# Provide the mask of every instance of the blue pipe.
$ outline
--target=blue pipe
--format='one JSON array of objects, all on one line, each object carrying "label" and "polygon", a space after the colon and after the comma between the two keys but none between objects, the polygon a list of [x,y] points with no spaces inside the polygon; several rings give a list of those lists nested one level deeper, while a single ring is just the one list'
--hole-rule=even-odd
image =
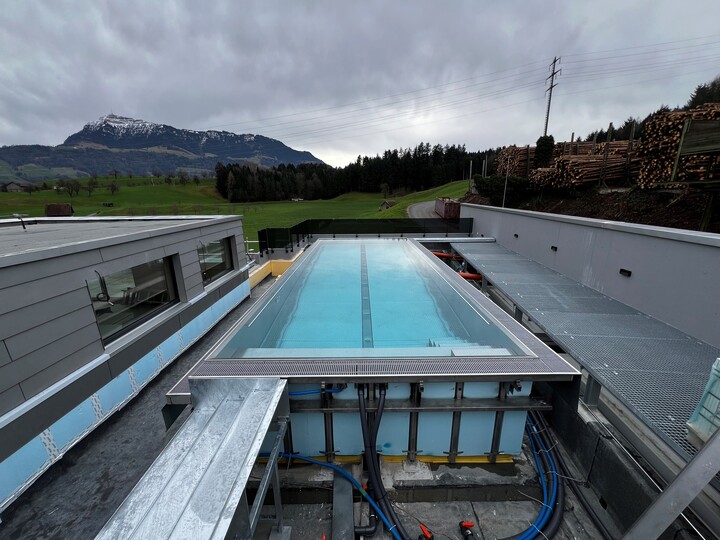
[{"label": "blue pipe", "polygon": [[[520,538],[527,538],[527,535],[531,532],[535,532],[534,526],[538,521],[542,519],[548,507],[548,495],[547,484],[545,480],[545,471],[540,457],[529,425],[526,425],[526,430],[528,434],[534,458],[538,471],[539,477],[541,481],[543,496],[543,502],[541,510],[531,526],[522,533],[521,533]],[[535,536],[534,535],[529,537],[531,538]]]},{"label": "blue pipe", "polygon": [[312,458],[296,454],[282,453],[279,456],[289,459],[297,459],[325,467],[331,469],[340,474],[350,482],[362,495],[377,513],[395,540],[403,540],[398,533],[394,525],[392,525],[376,503],[363,488],[361,484],[351,475],[341,468],[333,464],[316,460]]},{"label": "blue pipe", "polygon": [[542,437],[539,434],[535,425],[530,420],[531,429],[537,434],[537,438],[542,449],[542,450],[546,455],[551,468],[553,482],[553,486],[550,504],[545,508],[546,512],[541,523],[537,526],[540,530],[545,527],[551,516],[557,500],[558,487],[559,479],[557,473],[557,469],[553,458],[545,444]]},{"label": "blue pipe", "polygon": [[[541,483],[543,488],[543,507],[540,513],[531,526],[518,536],[516,540],[533,540],[547,523],[551,516],[556,502],[558,486],[558,481],[557,470],[553,459],[531,419],[527,417],[527,429],[532,449],[541,479]],[[549,503],[547,500],[547,490],[545,482],[542,479],[544,472],[540,462],[538,451],[535,445],[533,436],[536,436],[541,449],[546,453],[547,459],[550,466],[553,477],[553,486]]]},{"label": "blue pipe", "polygon": [[346,388],[333,388],[329,389],[315,389],[298,391],[294,391],[288,392],[288,396],[296,396],[317,394],[326,393],[337,393],[342,391]]}]

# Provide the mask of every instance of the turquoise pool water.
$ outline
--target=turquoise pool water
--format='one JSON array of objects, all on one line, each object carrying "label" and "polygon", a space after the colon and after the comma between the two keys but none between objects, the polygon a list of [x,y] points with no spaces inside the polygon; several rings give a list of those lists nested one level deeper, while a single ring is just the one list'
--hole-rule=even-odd
[{"label": "turquoise pool water", "polygon": [[274,357],[362,357],[385,356],[402,357],[425,356],[499,356],[524,354],[514,341],[476,304],[463,295],[414,244],[404,239],[364,239],[360,240],[323,240],[315,243],[285,276],[268,298],[258,305],[216,356],[221,358]]}]

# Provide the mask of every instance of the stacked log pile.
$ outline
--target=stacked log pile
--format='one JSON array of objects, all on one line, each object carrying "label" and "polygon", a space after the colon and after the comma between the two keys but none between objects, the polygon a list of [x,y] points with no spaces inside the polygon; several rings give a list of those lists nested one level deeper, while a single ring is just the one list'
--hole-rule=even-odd
[{"label": "stacked log pile", "polygon": [[497,174],[503,176],[507,175],[528,178],[528,165],[531,171],[534,167],[535,147],[524,147],[510,146],[501,150],[497,158]]},{"label": "stacked log pile", "polygon": [[[720,120],[720,103],[710,103],[688,111],[678,111],[657,114],[647,121],[644,127],[644,143],[638,152],[638,156],[643,160],[638,176],[638,183],[640,187],[647,188],[659,183],[665,183],[671,181],[676,158],[679,148],[685,123],[688,118],[695,120]],[[677,182],[688,182],[710,177],[708,167],[711,162],[707,155],[681,156],[676,179]]]},{"label": "stacked log pile", "polygon": [[554,160],[552,167],[532,171],[530,177],[530,181],[538,186],[567,187],[592,182],[598,182],[602,179],[608,183],[625,180],[627,176],[627,166],[631,167],[629,173],[631,178],[636,175],[639,168],[639,160],[635,158],[628,158],[619,154],[609,154],[606,160],[604,155],[589,155],[563,156]]},{"label": "stacked log pile", "polygon": [[538,168],[531,171],[529,180],[530,182],[539,186],[549,186],[553,185],[553,181],[556,175],[556,170],[552,167],[547,168]]},{"label": "stacked log pile", "polygon": [[625,140],[623,141],[615,141],[599,143],[596,146],[595,154],[600,155],[604,155],[606,147],[608,148],[608,155],[627,157],[629,152],[632,155],[639,151],[640,141],[633,141],[631,148],[629,141]]},{"label": "stacked log pile", "polygon": [[593,152],[593,147],[596,146],[593,142],[587,142],[578,141],[574,142],[563,142],[556,144],[554,157],[559,157],[562,155],[591,155]]},{"label": "stacked log pile", "polygon": [[[605,143],[579,142],[560,142],[555,145],[553,153],[553,162],[550,167],[544,168],[537,173],[534,165],[535,147],[522,147],[512,146],[504,148],[498,155],[498,175],[503,176],[507,173],[511,176],[527,178],[530,170],[530,180],[541,185],[569,185],[583,182],[580,177],[597,178],[598,172],[591,170],[598,164],[597,157],[603,158],[606,144],[609,148],[608,153],[613,159],[615,165],[619,165],[619,160],[613,158],[619,157],[626,158],[628,154],[628,141],[621,141]],[[558,165],[557,160],[576,156],[580,158],[569,165],[563,163]],[[550,170],[560,171],[561,178],[550,180],[548,175]],[[634,141],[631,153],[637,152],[639,141]],[[563,173],[569,166],[571,172]],[[592,157],[597,158],[586,160],[581,158]],[[612,177],[614,173],[614,169],[610,171]],[[598,163],[602,164],[603,159]]]}]

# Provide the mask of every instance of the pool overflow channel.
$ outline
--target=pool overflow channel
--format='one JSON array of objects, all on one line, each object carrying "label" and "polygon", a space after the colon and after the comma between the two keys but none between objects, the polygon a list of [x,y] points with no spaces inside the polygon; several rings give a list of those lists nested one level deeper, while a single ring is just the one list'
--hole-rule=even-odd
[{"label": "pool overflow channel", "polygon": [[[539,413],[552,409],[547,402],[530,396],[533,381],[574,384],[580,373],[413,239],[319,240],[287,271],[269,291],[188,374],[189,391],[170,391],[169,403],[194,405],[196,416],[208,389],[196,396],[194,390],[216,387],[214,403],[235,402],[233,426],[213,424],[231,420],[213,413],[195,436],[200,441],[210,432],[228,432],[230,438],[263,407],[257,385],[266,385],[283,396],[266,404],[264,430],[245,442],[245,455],[225,463],[226,474],[241,479],[227,488],[239,502],[234,519],[227,523],[239,537],[252,537],[259,514],[248,506],[248,482],[241,469],[258,458],[268,458],[257,500],[271,484],[277,492],[277,459],[304,460],[334,469],[337,474],[348,475],[338,464],[364,459],[369,489],[358,488],[394,538],[410,538],[389,504],[380,472],[381,461],[479,464],[510,463],[521,453],[523,437],[526,433],[538,468],[543,500],[542,512],[520,538],[531,538],[558,528],[558,457],[536,424],[543,421]],[[190,519],[186,514],[196,511],[190,496],[163,510],[178,524]],[[116,531],[141,486],[142,480],[106,527]],[[276,517],[273,535],[287,538],[279,497],[275,492]],[[187,445],[188,431],[199,429],[186,422],[168,447]],[[152,469],[180,467],[160,457],[145,476],[170,473]],[[229,493],[206,491],[206,496],[225,501]],[[440,337],[418,338],[429,327]],[[305,342],[295,331],[299,326],[308,333]],[[323,324],[329,322],[334,335],[326,335]],[[473,526],[466,523],[459,532],[470,533]],[[330,261],[336,266],[329,270],[323,265]],[[350,339],[359,333],[359,343]],[[317,340],[325,334],[328,343]],[[151,504],[162,504],[159,496]]]}]

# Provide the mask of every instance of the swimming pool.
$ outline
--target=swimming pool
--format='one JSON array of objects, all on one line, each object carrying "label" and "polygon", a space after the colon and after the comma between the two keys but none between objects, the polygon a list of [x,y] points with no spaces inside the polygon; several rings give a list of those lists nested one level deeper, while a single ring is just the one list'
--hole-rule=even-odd
[{"label": "swimming pool", "polygon": [[238,377],[273,377],[289,379],[291,424],[291,451],[314,456],[357,456],[364,452],[358,405],[358,391],[367,395],[368,403],[376,404],[378,389],[385,389],[388,400],[376,443],[386,457],[456,461],[460,455],[471,461],[495,460],[499,454],[517,455],[521,449],[526,411],[547,406],[529,397],[534,380],[567,380],[578,373],[490,300],[458,276],[414,239],[326,238],[316,240],[215,347],[211,357],[198,363],[188,375],[193,378]]},{"label": "swimming pool", "polygon": [[219,358],[290,358],[431,357],[524,356],[529,353],[485,310],[460,290],[412,241],[400,239],[377,239],[319,240],[286,274],[270,298],[260,303],[215,356]]}]

